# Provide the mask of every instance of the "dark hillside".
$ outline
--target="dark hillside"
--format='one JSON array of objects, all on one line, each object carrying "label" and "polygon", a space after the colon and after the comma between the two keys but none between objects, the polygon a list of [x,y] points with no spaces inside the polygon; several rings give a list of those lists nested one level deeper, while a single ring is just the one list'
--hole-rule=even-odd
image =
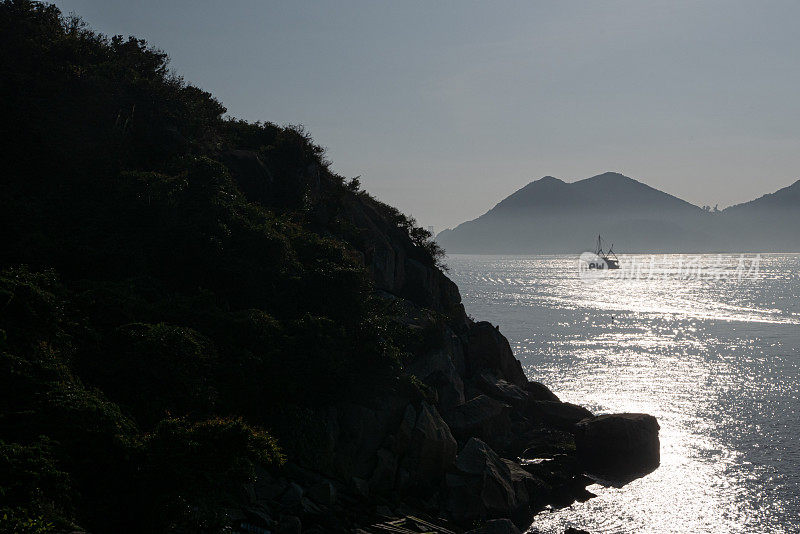
[{"label": "dark hillside", "polygon": [[[4,164],[0,210],[3,246],[0,252],[0,325],[2,336],[2,412],[0,438],[11,485],[2,492],[14,518],[26,515],[76,522],[99,529],[163,527],[163,522],[185,521],[177,500],[211,500],[210,511],[220,502],[191,466],[200,459],[181,456],[169,480],[153,480],[165,455],[188,439],[215,450],[219,480],[243,478],[257,463],[278,466],[282,458],[273,438],[257,427],[276,427],[292,409],[371,395],[374,388],[405,389],[399,378],[407,343],[393,328],[391,304],[374,296],[371,270],[386,274],[385,246],[375,236],[393,240],[420,272],[379,280],[378,285],[414,298],[416,277],[426,278],[425,304],[443,313],[458,308],[457,293],[435,267],[437,249],[414,223],[331,172],[320,149],[301,129],[223,119],[225,108],[208,93],[187,85],[168,71],[166,55],[133,38],[106,38],[89,31],[78,19],[63,19],[56,7],[21,1],[0,3]],[[28,481],[22,462],[43,464]],[[48,488],[37,487],[39,477],[47,477]],[[191,495],[175,491],[192,487]]]},{"label": "dark hillside", "polygon": [[[299,532],[299,528],[341,532],[410,514],[448,521],[456,530],[489,518],[508,518],[527,528],[534,513],[549,504],[564,506],[587,495],[575,441],[576,422],[592,415],[587,410],[561,402],[542,385],[529,381],[498,328],[466,317],[457,287],[439,270],[440,249],[415,222],[331,171],[322,149],[300,128],[225,119],[225,108],[209,94],[170,74],[166,55],[138,39],[100,36],[53,6],[22,0],[0,2],[0,103],[4,143],[0,209],[0,532]],[[514,459],[528,452],[549,459],[530,474]],[[650,470],[657,461],[657,449],[642,460]],[[432,528],[415,518],[418,530]],[[652,439],[655,421],[646,421]]]},{"label": "dark hillside", "polygon": [[745,250],[776,252],[796,251],[800,250],[800,189],[800,179],[789,186],[751,201],[729,207],[719,213],[714,222],[719,229],[719,233],[725,233],[731,236],[731,241],[739,244]]}]

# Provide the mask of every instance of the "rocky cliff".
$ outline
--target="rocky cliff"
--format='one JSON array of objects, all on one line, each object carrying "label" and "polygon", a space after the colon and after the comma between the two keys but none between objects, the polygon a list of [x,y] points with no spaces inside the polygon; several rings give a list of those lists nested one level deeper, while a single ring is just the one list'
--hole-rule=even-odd
[{"label": "rocky cliff", "polygon": [[[329,471],[308,465],[289,465],[283,477],[265,476],[249,492],[262,526],[291,525],[320,530],[346,528],[369,532],[401,532],[463,530],[488,521],[511,532],[529,527],[536,513],[548,506],[564,506],[593,497],[585,488],[594,481],[586,472],[625,482],[655,468],[659,464],[658,426],[654,418],[641,414],[595,416],[583,407],[561,401],[547,387],[528,378],[498,327],[466,316],[458,288],[438,267],[425,258],[408,236],[382,214],[374,200],[364,195],[348,199],[341,212],[357,232],[358,238],[351,241],[374,280],[377,294],[397,311],[396,320],[413,333],[425,333],[425,343],[418,346],[402,371],[411,381],[420,383],[422,393],[415,397],[396,392],[379,394],[365,403],[332,404],[314,419],[325,436],[325,447],[316,453],[328,456]],[[237,179],[253,184],[254,176],[237,175]]]},{"label": "rocky cliff", "polygon": [[562,403],[543,385],[529,381],[497,327],[467,318],[457,289],[438,266],[442,251],[415,222],[332,171],[323,151],[302,128],[234,120],[214,97],[170,74],[166,55],[138,39],[100,36],[51,5],[23,0],[0,0],[0,104],[6,125],[0,205],[0,532],[244,532],[465,530],[488,520],[492,529],[525,527],[540,508],[588,497],[584,469],[620,471],[632,463],[621,459],[638,456],[637,471],[658,463],[657,423],[641,415],[596,418],[579,406]]}]

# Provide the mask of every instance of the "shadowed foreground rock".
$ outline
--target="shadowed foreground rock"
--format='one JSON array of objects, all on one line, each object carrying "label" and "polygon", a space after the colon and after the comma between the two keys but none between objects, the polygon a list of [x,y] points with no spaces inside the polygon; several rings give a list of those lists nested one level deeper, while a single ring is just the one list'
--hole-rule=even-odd
[{"label": "shadowed foreground rock", "polygon": [[588,469],[604,474],[625,476],[631,474],[651,471],[660,465],[659,425],[655,417],[647,414],[635,413],[623,413],[621,414],[609,414],[583,420],[577,423],[575,436],[577,452]]}]

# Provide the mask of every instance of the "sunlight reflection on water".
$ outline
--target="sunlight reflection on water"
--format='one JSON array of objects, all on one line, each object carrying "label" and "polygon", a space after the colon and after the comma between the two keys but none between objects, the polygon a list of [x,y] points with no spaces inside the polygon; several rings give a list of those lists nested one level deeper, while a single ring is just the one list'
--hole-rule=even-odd
[{"label": "sunlight reflection on water", "polygon": [[[580,403],[599,413],[631,411],[655,414],[661,426],[662,463],[655,472],[620,489],[589,487],[598,497],[563,510],[539,514],[533,526],[545,533],[561,532],[569,525],[596,533],[648,532],[657,533],[701,533],[800,532],[800,346],[800,255],[763,255],[758,275],[738,281],[730,278],[684,279],[678,266],[686,259],[678,255],[657,255],[658,278],[631,279],[616,274],[599,280],[580,279],[574,256],[452,256],[447,258],[453,280],[459,285],[467,311],[474,316],[498,324],[531,378],[548,384],[563,400]],[[700,268],[720,263],[717,254],[697,258]],[[623,266],[636,256],[621,257]]]}]

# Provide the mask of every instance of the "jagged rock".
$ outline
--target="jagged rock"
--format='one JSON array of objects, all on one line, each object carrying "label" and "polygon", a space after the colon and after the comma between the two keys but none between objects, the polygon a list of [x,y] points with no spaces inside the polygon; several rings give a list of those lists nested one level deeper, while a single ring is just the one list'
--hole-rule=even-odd
[{"label": "jagged rock", "polygon": [[257,481],[254,485],[255,500],[271,501],[278,497],[286,491],[288,484],[285,480],[274,479],[270,474],[263,469],[259,468]]},{"label": "jagged rock", "polygon": [[450,431],[449,427],[441,417],[435,407],[423,402],[420,407],[411,435],[406,454],[402,461],[402,466],[410,475],[409,486],[436,484],[438,478],[455,461],[457,450],[457,444]]},{"label": "jagged rock", "polygon": [[395,455],[400,455],[405,453],[411,441],[413,431],[416,424],[417,413],[412,404],[408,404],[405,409],[401,420],[395,432],[390,436],[388,446]]},{"label": "jagged rock", "polygon": [[560,401],[559,397],[552,392],[548,387],[541,383],[531,381],[523,386],[527,393],[528,393],[531,400],[535,400],[554,401],[558,402]]},{"label": "jagged rock", "polygon": [[287,489],[280,499],[280,504],[285,507],[290,508],[300,505],[304,492],[303,488],[295,483],[293,482],[289,484]]},{"label": "jagged rock", "polygon": [[515,484],[508,466],[488,445],[476,438],[471,438],[459,454],[455,463],[456,471],[446,476],[447,493],[447,508],[456,522],[466,523],[476,519],[482,519],[511,516],[520,506],[526,506],[523,495],[518,496],[515,490]]},{"label": "jagged rock", "polygon": [[576,457],[560,454],[555,455],[553,459],[527,462],[519,466],[532,475],[536,480],[540,480],[545,491],[537,492],[533,506],[538,509],[547,504],[551,504],[559,507],[570,506],[575,500],[584,501],[594,496],[585,489],[587,485],[591,485],[594,481],[583,474],[583,468]]},{"label": "jagged rock", "polygon": [[483,392],[492,397],[518,408],[524,407],[528,403],[529,395],[525,389],[496,376],[488,370],[484,370],[478,376],[476,380],[477,385]]},{"label": "jagged rock", "polygon": [[352,485],[354,490],[357,495],[363,498],[368,498],[370,494],[370,490],[369,485],[367,481],[361,478],[357,477],[351,477]]},{"label": "jagged rock", "polygon": [[335,446],[336,464],[342,475],[369,479],[375,467],[376,453],[394,428],[402,414],[407,402],[398,396],[386,396],[375,402],[375,407],[370,407],[357,404],[347,404],[339,405],[337,427],[338,437]]},{"label": "jagged rock", "polygon": [[398,465],[398,459],[389,449],[379,449],[377,452],[377,463],[369,482],[371,493],[376,494],[387,494],[394,488]]},{"label": "jagged rock", "polygon": [[438,270],[431,268],[412,258],[406,258],[404,264],[406,276],[406,283],[403,288],[403,293],[411,300],[420,305],[433,309],[437,309],[440,299],[440,290],[439,285],[440,279]]},{"label": "jagged rock", "polygon": [[576,448],[574,435],[570,432],[549,428],[537,428],[526,433],[524,437],[526,442],[525,449],[520,458],[528,459],[541,458],[551,458],[557,454],[567,454],[574,453]]},{"label": "jagged rock", "polygon": [[467,353],[467,371],[470,376],[478,376],[482,370],[492,371],[497,376],[517,386],[525,386],[527,379],[522,369],[521,363],[514,356],[507,339],[503,336],[495,326],[485,321],[473,323],[469,330]]},{"label": "jagged rock", "polygon": [[270,529],[275,526],[272,518],[271,511],[268,506],[261,504],[263,505],[250,506],[243,510],[244,518],[243,522],[256,527],[266,528]]},{"label": "jagged rock", "polygon": [[468,531],[466,534],[520,534],[520,531],[513,522],[506,518],[488,520],[484,525],[479,528]]},{"label": "jagged rock", "polygon": [[656,468],[660,462],[659,426],[656,418],[647,414],[631,413],[603,415],[584,420],[576,425],[576,445],[579,455],[588,467],[604,473],[625,475],[629,473],[642,472]]},{"label": "jagged rock", "polygon": [[461,440],[466,440],[473,436],[493,444],[501,444],[509,433],[511,424],[509,414],[511,410],[510,406],[485,395],[479,396],[445,413],[445,419],[454,435]]},{"label": "jagged rock", "polygon": [[305,514],[318,514],[322,512],[321,508],[309,499],[306,497],[301,498],[301,508]]},{"label": "jagged rock", "polygon": [[[453,330],[458,325],[453,325],[453,329],[450,325],[445,325],[446,343],[446,349],[450,355],[455,366],[457,374],[462,377],[466,376],[466,352],[464,343],[461,337]],[[457,322],[456,318],[453,322]]]},{"label": "jagged rock", "polygon": [[450,348],[446,345],[441,349],[433,351],[415,359],[408,367],[408,372],[415,375],[437,392],[440,407],[445,410],[464,403],[464,386],[462,378],[457,369],[453,354],[447,349]]},{"label": "jagged rock", "polygon": [[588,409],[574,404],[562,402],[530,400],[526,407],[525,414],[533,421],[541,425],[564,429],[571,429],[575,424],[584,419],[594,417]]},{"label": "jagged rock", "polygon": [[335,504],[337,494],[336,489],[330,481],[324,480],[310,487],[306,493],[307,497],[318,504],[329,506]]},{"label": "jagged rock", "polygon": [[408,488],[412,486],[412,478],[411,474],[408,470],[403,467],[399,467],[396,474],[395,487],[401,490]]},{"label": "jagged rock", "polygon": [[509,471],[510,476],[517,499],[521,503],[527,503],[532,502],[535,498],[537,493],[541,491],[542,487],[541,481],[535,478],[515,461],[507,459],[501,459],[502,462],[505,463]]},{"label": "jagged rock", "polygon": [[368,249],[368,264],[378,287],[392,291],[404,282],[402,270],[398,271],[396,268],[396,251],[387,240],[381,238],[376,236],[370,249]]}]

